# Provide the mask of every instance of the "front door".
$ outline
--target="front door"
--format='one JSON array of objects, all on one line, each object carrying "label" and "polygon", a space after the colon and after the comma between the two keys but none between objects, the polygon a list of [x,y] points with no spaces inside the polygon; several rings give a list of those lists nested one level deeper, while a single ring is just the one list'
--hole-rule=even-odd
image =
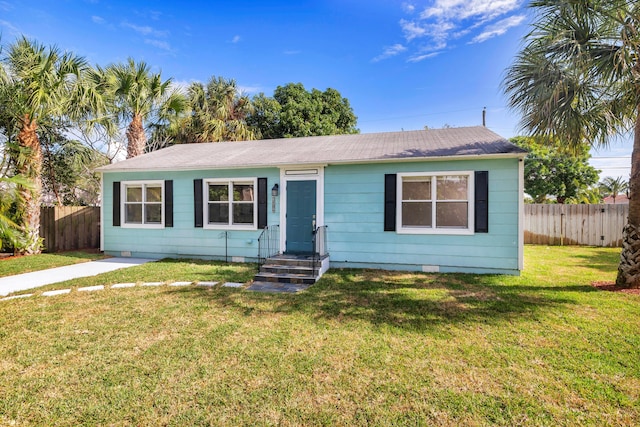
[{"label": "front door", "polygon": [[313,233],[315,225],[316,215],[316,180],[303,181],[287,181],[286,210],[286,252],[293,254],[310,254],[314,252],[313,243]]}]

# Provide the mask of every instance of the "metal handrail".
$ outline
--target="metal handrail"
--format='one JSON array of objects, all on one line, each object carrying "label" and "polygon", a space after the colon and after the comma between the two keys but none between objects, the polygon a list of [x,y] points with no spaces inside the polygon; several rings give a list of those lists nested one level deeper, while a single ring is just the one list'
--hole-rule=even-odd
[{"label": "metal handrail", "polygon": [[316,277],[316,262],[321,259],[328,254],[327,249],[327,232],[328,226],[324,225],[325,226],[316,227],[313,232],[313,246],[314,248],[312,262],[313,276]]},{"label": "metal handrail", "polygon": [[258,261],[261,266],[269,257],[276,255],[280,252],[280,232],[279,225],[274,225],[265,227],[258,238]]}]

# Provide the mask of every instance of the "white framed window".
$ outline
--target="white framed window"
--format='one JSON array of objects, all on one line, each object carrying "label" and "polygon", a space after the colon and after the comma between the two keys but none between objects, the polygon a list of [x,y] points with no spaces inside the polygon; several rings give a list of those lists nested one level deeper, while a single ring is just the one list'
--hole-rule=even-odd
[{"label": "white framed window", "polygon": [[158,180],[156,181],[126,181],[121,183],[122,205],[122,227],[139,228],[164,228],[164,181]]},{"label": "white framed window", "polygon": [[416,234],[473,234],[474,227],[473,204],[473,172],[463,171],[457,172],[417,173],[406,173],[398,174],[397,187],[397,229],[399,233]]},{"label": "white framed window", "polygon": [[215,179],[205,180],[203,187],[205,203],[203,205],[205,222],[203,227],[215,229],[257,229],[257,178],[234,178],[232,179]]}]

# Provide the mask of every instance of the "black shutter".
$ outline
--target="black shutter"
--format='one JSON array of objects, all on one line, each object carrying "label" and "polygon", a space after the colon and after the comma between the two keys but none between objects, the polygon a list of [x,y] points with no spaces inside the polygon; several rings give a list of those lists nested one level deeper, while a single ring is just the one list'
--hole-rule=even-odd
[{"label": "black shutter", "polygon": [[165,200],[165,227],[173,227],[173,180],[165,180],[164,184]]},{"label": "black shutter", "polygon": [[397,189],[396,185],[397,179],[397,174],[385,174],[385,191],[384,198],[385,202],[384,209],[384,231],[396,231],[396,195]]},{"label": "black shutter", "polygon": [[257,191],[258,201],[258,229],[264,229],[267,225],[267,202],[268,198],[267,191],[267,178],[258,178],[258,187]]},{"label": "black shutter", "polygon": [[113,201],[112,210],[113,214],[112,223],[113,226],[121,226],[121,182],[113,182],[113,192],[112,203]]},{"label": "black shutter", "polygon": [[203,179],[195,179],[194,182],[194,227],[199,228],[203,227]]},{"label": "black shutter", "polygon": [[488,216],[488,171],[475,171],[475,232],[482,233],[488,233],[489,229]]}]

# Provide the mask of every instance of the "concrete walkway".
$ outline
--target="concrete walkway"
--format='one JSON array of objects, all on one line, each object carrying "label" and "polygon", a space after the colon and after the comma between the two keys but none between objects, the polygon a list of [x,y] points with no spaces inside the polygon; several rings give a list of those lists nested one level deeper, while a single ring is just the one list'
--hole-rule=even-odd
[{"label": "concrete walkway", "polygon": [[0,278],[0,296],[5,296],[13,292],[29,289],[73,279],[84,277],[93,276],[104,273],[147,263],[155,260],[138,258],[109,258],[102,260],[87,262],[44,270]]}]

